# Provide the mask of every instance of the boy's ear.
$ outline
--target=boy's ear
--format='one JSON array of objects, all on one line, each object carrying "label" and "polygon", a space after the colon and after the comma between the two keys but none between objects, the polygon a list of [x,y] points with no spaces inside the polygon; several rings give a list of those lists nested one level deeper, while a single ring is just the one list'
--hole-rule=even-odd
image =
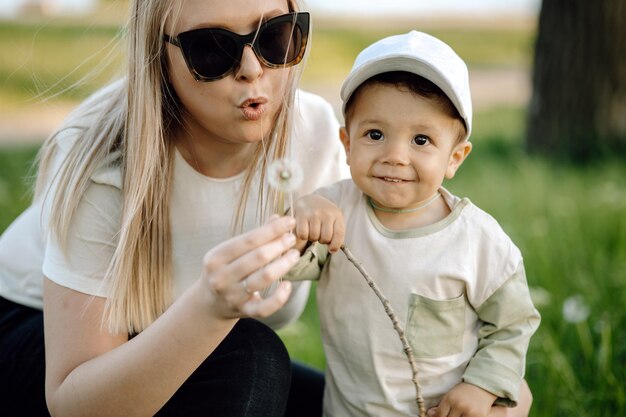
[{"label": "boy's ear", "polygon": [[464,141],[458,144],[454,147],[449,159],[448,165],[445,176],[448,180],[449,179],[453,178],[456,172],[461,165],[467,157],[471,152],[472,148],[472,143],[464,139]]},{"label": "boy's ear", "polygon": [[340,139],[344,147],[346,154],[346,160],[348,165],[350,165],[349,161],[350,159],[350,139],[347,131],[344,125],[339,130]]}]

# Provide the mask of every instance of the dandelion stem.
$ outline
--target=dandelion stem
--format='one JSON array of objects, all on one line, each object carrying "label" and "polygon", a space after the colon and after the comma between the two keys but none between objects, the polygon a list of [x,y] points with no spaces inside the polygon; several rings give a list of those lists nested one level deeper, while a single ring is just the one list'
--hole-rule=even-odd
[{"label": "dandelion stem", "polygon": [[605,313],[602,319],[599,323],[600,327],[600,346],[598,350],[598,366],[602,374],[607,376],[608,380],[614,379],[613,373],[611,368],[612,358],[612,344],[611,325],[607,313]]},{"label": "dandelion stem", "polygon": [[[293,193],[291,192],[289,192],[289,209],[291,212],[292,217],[296,218],[295,217],[295,208],[293,205]],[[293,234],[293,229],[291,231]]]},{"label": "dandelion stem", "polygon": [[592,338],[587,320],[576,324],[576,327],[579,338],[585,359],[590,363],[593,358],[593,345]]},{"label": "dandelion stem", "polygon": [[410,346],[403,330],[387,298],[382,293],[377,285],[366,271],[361,263],[357,260],[346,246],[343,244],[341,248],[348,260],[354,265],[364,278],[381,302],[388,316],[392,322],[394,328],[398,334],[403,347],[403,350],[407,358],[412,371],[412,381],[416,390],[416,402],[418,407],[419,417],[426,417],[424,400],[421,394],[421,387],[418,378],[418,372],[416,363],[411,346]]}]

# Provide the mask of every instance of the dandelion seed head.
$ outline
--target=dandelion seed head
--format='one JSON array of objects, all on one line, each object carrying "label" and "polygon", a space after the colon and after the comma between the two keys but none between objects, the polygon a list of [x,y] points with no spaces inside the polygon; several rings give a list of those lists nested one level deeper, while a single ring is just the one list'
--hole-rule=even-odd
[{"label": "dandelion seed head", "polygon": [[575,295],[566,299],[563,304],[562,311],[564,319],[568,322],[574,324],[586,321],[590,314],[590,307],[586,303],[582,295]]},{"label": "dandelion seed head", "polygon": [[607,331],[611,331],[611,323],[609,318],[607,317],[602,317],[594,323],[593,328],[594,332],[598,334],[602,334]]},{"label": "dandelion seed head", "polygon": [[534,305],[538,308],[547,306],[551,303],[552,297],[549,291],[542,287],[536,286],[529,288],[530,294],[532,300]]},{"label": "dandelion seed head", "polygon": [[302,184],[303,178],[303,173],[301,168],[297,162],[286,159],[279,159],[272,162],[269,168],[268,180],[271,187],[285,193],[296,191]]}]

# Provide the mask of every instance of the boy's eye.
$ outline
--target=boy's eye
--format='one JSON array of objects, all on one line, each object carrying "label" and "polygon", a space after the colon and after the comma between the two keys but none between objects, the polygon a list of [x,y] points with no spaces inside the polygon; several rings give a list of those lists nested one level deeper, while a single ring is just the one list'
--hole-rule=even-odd
[{"label": "boy's eye", "polygon": [[427,136],[423,135],[417,135],[417,136],[413,138],[413,143],[419,146],[423,146],[429,143],[430,143],[430,139]]},{"label": "boy's eye", "polygon": [[377,141],[382,140],[384,137],[381,131],[377,130],[372,130],[368,132],[367,135],[370,139]]}]

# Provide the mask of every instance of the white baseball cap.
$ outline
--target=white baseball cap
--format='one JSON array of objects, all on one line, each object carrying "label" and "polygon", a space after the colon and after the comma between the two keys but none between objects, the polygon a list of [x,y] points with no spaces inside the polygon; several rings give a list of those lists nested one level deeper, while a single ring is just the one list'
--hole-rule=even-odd
[{"label": "white baseball cap", "polygon": [[378,41],[369,46],[358,55],[350,73],[342,85],[341,94],[344,116],[346,104],[356,89],[368,79],[378,74],[395,71],[404,71],[416,74],[432,82],[444,92],[454,105],[465,122],[467,132],[466,139],[470,137],[472,121],[472,107],[468,71],[466,64],[454,51],[449,45],[430,35],[413,30],[405,34],[391,36]]}]

